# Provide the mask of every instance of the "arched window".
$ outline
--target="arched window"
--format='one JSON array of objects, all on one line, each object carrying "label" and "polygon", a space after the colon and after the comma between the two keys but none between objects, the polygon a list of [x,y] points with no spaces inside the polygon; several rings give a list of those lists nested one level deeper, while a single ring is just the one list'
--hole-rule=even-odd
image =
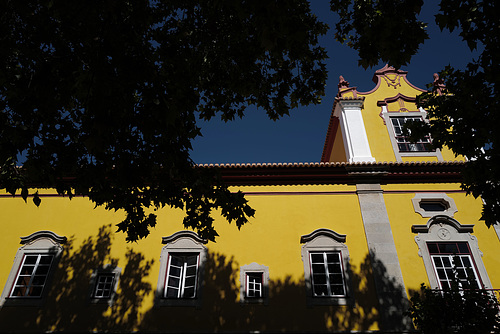
[{"label": "arched window", "polygon": [[39,231],[25,237],[21,237],[21,246],[16,254],[13,266],[9,275],[0,300],[0,306],[5,305],[15,305],[38,306],[43,304],[44,298],[47,292],[51,277],[63,250],[62,245],[67,241],[66,237],[62,237],[50,231]]},{"label": "arched window", "polygon": [[[482,287],[487,288],[491,288],[492,286],[481,258],[482,254],[478,246],[478,241],[476,237],[472,235],[474,225],[470,224],[461,224],[453,218],[443,215],[438,215],[430,218],[426,225],[412,225],[412,232],[417,233],[415,240],[419,248],[419,254],[423,259],[431,288],[436,289],[444,289],[449,288],[451,282],[455,279],[455,275],[463,287],[474,288]],[[472,286],[469,286],[469,282],[472,282]]]},{"label": "arched window", "polygon": [[156,299],[157,306],[190,306],[201,307],[201,283],[203,275],[203,270],[207,255],[207,249],[204,245],[208,241],[199,237],[196,233],[189,231],[180,231],[162,239],[162,243],[166,244],[162,249],[160,260],[160,270],[157,288]]},{"label": "arched window", "polygon": [[347,247],[345,243],[347,237],[328,229],[318,229],[311,233],[301,237],[302,249],[302,258],[304,266],[304,271],[308,305],[342,305],[353,304],[354,301],[351,293],[349,269],[349,255]]}]

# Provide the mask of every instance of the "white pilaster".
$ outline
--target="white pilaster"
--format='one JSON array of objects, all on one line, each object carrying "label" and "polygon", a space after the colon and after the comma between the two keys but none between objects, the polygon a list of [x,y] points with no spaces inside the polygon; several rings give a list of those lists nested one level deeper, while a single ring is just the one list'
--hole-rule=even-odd
[{"label": "white pilaster", "polygon": [[339,117],[345,148],[346,155],[348,162],[375,162],[375,158],[372,156],[365,128],[361,110],[364,100],[339,100],[334,114]]}]

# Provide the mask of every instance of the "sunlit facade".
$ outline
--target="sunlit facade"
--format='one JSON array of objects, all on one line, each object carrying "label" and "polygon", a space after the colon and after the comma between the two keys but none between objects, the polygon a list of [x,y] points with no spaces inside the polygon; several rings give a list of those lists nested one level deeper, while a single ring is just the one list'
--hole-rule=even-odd
[{"label": "sunlit facade", "polygon": [[[403,315],[410,293],[424,283],[434,288],[447,288],[453,267],[477,287],[500,288],[499,232],[480,221],[482,201],[466,195],[460,188],[462,159],[446,149],[433,150],[428,137],[417,143],[409,142],[400,129],[407,120],[426,121],[426,112],[415,105],[415,97],[423,91],[409,83],[405,72],[387,66],[374,73],[375,88],[368,92],[359,92],[342,78],[332,111],[321,161],[314,163],[221,165],[223,178],[233,191],[243,191],[257,214],[241,230],[217,216],[215,226],[219,236],[214,244],[183,228],[183,211],[168,208],[158,211],[158,224],[147,238],[135,243],[126,243],[124,235],[115,233],[115,224],[123,220],[123,213],[96,208],[87,198],[76,197],[71,200],[58,196],[54,190],[39,189],[42,204],[38,207],[5,193],[0,195],[0,207],[4,229],[0,237],[0,285],[3,289],[0,299],[0,332],[66,331],[205,332],[374,332],[381,331],[406,332],[412,328],[410,320]],[[460,263],[452,263],[458,256]],[[214,168],[207,165],[197,168]]]}]

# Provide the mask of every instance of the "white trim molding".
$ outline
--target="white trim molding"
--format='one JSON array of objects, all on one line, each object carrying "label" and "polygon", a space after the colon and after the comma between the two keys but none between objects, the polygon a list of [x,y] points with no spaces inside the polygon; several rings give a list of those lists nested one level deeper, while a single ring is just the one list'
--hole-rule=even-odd
[{"label": "white trim molding", "polygon": [[415,237],[415,241],[419,248],[418,253],[420,257],[422,257],[429,281],[431,289],[440,289],[439,283],[427,244],[429,242],[467,242],[469,246],[480,280],[484,288],[493,288],[485,267],[481,258],[483,255],[479,248],[477,238],[472,235],[474,225],[470,224],[462,224],[450,217],[445,215],[441,215],[430,218],[426,225],[412,225],[412,233],[419,233]]},{"label": "white trim molding", "polygon": [[[414,198],[412,200],[413,207],[415,212],[426,218],[442,215],[453,217],[458,210],[453,198],[448,196],[444,193],[416,193]],[[427,211],[420,206],[421,202],[436,202],[443,205],[444,211]]]}]

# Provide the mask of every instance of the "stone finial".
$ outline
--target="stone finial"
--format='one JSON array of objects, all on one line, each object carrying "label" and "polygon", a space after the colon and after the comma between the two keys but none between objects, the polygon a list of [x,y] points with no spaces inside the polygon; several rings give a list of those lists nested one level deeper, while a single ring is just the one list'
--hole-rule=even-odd
[{"label": "stone finial", "polygon": [[444,80],[440,78],[439,77],[438,73],[434,73],[433,76],[434,79],[433,84],[433,90],[438,91],[436,92],[440,95],[442,95],[444,90],[446,87],[445,83],[444,85]]},{"label": "stone finial", "polygon": [[349,82],[346,81],[342,75],[340,75],[339,79],[338,88],[339,90],[343,88],[348,88],[349,86]]}]

